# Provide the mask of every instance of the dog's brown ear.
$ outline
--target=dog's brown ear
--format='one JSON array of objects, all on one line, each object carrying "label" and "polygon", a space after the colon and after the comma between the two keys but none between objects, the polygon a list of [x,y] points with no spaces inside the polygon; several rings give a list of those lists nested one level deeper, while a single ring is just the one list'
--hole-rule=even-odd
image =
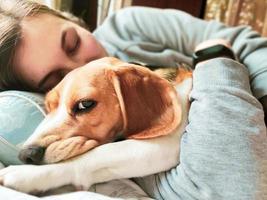
[{"label": "dog's brown ear", "polygon": [[161,78],[153,72],[146,68],[134,65],[128,66],[121,66],[112,72],[115,72],[115,78],[113,82],[118,98],[120,102],[125,123],[125,135],[127,138],[142,139],[152,138],[169,134],[180,125],[181,118],[182,113],[181,108],[181,103],[177,97],[174,89],[168,81]]}]

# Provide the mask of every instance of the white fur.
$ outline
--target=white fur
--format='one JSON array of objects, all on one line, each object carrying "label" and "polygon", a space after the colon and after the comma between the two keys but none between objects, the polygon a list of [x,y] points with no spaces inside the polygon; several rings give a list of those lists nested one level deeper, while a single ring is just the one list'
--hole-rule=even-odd
[{"label": "white fur", "polygon": [[[0,183],[2,181],[3,185],[9,187],[25,192],[43,191],[64,185],[70,184],[87,189],[93,184],[107,181],[115,179],[127,178],[145,176],[167,170],[177,165],[179,161],[179,144],[180,138],[187,124],[187,115],[189,107],[188,95],[191,89],[192,79],[187,79],[176,88],[178,92],[178,98],[181,98],[183,113],[182,122],[178,129],[173,133],[166,136],[144,140],[127,140],[119,142],[106,144],[98,147],[80,156],[62,163],[46,165],[36,166],[31,165],[13,166],[8,167],[0,171]],[[64,116],[64,112],[63,112],[57,116]]]},{"label": "white fur", "polygon": [[64,88],[64,89],[62,93],[62,97],[60,102],[58,108],[53,115],[46,116],[46,117],[37,128],[34,132],[27,140],[23,145],[24,146],[34,145],[34,141],[36,141],[40,138],[44,137],[46,135],[46,131],[44,130],[55,130],[55,128],[59,127],[63,124],[65,120],[68,116],[67,108],[65,102],[67,98],[67,92],[73,81],[71,80],[69,80]]}]

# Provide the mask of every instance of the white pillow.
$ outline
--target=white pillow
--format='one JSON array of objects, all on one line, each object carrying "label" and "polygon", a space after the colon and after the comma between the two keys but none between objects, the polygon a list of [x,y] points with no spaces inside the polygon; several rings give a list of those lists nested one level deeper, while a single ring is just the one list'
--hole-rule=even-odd
[{"label": "white pillow", "polygon": [[44,99],[43,95],[28,92],[16,91],[5,91],[0,93],[0,161],[6,165],[15,164],[21,164],[21,162],[18,158],[18,153],[22,145],[25,141],[33,132],[38,125],[43,119],[45,115],[43,103]]}]

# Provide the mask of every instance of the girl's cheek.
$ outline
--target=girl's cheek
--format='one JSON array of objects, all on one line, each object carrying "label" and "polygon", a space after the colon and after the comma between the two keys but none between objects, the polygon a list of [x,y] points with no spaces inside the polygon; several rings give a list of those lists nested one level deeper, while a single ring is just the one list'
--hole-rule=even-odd
[{"label": "girl's cheek", "polygon": [[91,37],[90,37],[87,44],[88,46],[87,45],[87,50],[89,58],[94,59],[103,57],[107,55],[107,54],[105,50],[103,46],[102,48],[102,46],[93,36]]}]

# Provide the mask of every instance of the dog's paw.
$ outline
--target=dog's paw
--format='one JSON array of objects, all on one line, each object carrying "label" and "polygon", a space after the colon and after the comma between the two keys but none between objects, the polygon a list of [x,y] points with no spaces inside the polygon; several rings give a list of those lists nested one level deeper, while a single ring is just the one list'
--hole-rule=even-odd
[{"label": "dog's paw", "polygon": [[0,184],[6,187],[8,187],[22,192],[35,194],[36,193],[42,192],[47,190],[51,188],[53,188],[53,181],[51,181],[49,185],[48,178],[50,175],[49,174],[48,168],[46,168],[42,166],[26,165],[19,165],[15,166],[10,166],[1,170],[0,171]]}]

